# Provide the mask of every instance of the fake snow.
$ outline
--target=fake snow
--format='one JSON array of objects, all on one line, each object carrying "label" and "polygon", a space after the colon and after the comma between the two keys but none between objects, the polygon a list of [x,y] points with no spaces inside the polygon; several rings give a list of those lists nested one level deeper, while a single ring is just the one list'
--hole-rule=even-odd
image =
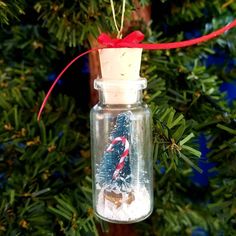
[{"label": "fake snow", "polygon": [[127,197],[124,197],[122,204],[118,207],[112,202],[104,198],[104,194],[103,190],[101,190],[98,196],[97,209],[98,216],[107,221],[121,223],[130,223],[140,221],[148,217],[151,213],[151,207],[150,196],[146,188],[142,187],[133,191],[134,196],[134,200],[129,204],[128,202],[127,204]]}]

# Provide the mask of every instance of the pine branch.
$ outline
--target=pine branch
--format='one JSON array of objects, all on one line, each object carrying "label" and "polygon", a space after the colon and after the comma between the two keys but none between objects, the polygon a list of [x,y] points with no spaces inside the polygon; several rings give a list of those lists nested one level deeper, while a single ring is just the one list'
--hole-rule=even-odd
[{"label": "pine branch", "polygon": [[5,24],[9,25],[11,19],[15,19],[19,20],[18,16],[25,13],[24,12],[25,2],[22,0],[14,0],[9,2],[1,1],[0,2],[0,22],[1,24]]}]

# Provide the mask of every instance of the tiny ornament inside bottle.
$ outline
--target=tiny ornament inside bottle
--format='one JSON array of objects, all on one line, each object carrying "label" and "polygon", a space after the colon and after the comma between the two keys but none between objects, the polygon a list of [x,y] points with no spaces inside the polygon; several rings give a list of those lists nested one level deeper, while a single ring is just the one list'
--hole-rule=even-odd
[{"label": "tiny ornament inside bottle", "polygon": [[142,101],[142,91],[146,86],[146,80],[139,77],[142,49],[130,48],[108,48],[99,50],[100,57],[102,77],[95,80],[95,87],[99,92],[99,102],[91,111],[91,135],[92,153],[93,185],[93,200],[94,210],[97,216],[109,222],[122,223],[132,223],[140,221],[146,218],[151,214],[153,206],[153,182],[151,116],[149,108]]}]

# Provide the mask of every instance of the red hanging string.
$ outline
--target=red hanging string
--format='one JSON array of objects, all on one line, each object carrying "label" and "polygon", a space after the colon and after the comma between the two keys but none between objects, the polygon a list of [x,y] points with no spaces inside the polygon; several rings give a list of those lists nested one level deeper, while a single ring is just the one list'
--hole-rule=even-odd
[{"label": "red hanging string", "polygon": [[66,66],[57,77],[51,86],[46,95],[43,101],[39,111],[38,113],[37,120],[39,121],[43,110],[52,91],[57,83],[61,77],[70,66],[76,61],[83,56],[90,53],[91,52],[96,51],[100,48],[93,48],[89,50],[81,54],[80,54],[76,57],[70,62],[69,62]]},{"label": "red hanging string", "polygon": [[38,113],[37,120],[39,121],[43,110],[52,91],[55,86],[61,77],[68,68],[76,61],[83,56],[91,52],[96,51],[103,48],[119,48],[123,47],[134,48],[141,48],[149,50],[164,50],[180,48],[195,45],[207,41],[216,37],[224,33],[234,27],[236,27],[236,20],[232,21],[232,22],[218,30],[215,31],[207,35],[202,36],[198,38],[193,39],[179,42],[165,43],[156,44],[144,43],[140,42],[144,39],[144,35],[139,31],[135,31],[131,33],[122,39],[116,39],[110,38],[107,34],[103,33],[98,37],[98,41],[101,45],[101,47],[93,48],[79,55],[72,60],[61,72],[57,77],[50,88],[45,97]]},{"label": "red hanging string", "polygon": [[122,47],[137,48],[141,48],[149,50],[164,50],[180,48],[194,45],[207,41],[216,37],[220,35],[234,27],[236,27],[236,20],[234,20],[234,21],[225,26],[220,29],[213,32],[207,35],[202,36],[198,38],[193,39],[179,42],[163,43],[157,44],[143,43],[139,43],[143,40],[144,36],[140,31],[135,31],[126,36],[125,38],[121,39],[114,39],[110,38],[107,34],[102,33],[98,38],[98,42],[105,46],[109,48],[111,47],[116,48]]}]

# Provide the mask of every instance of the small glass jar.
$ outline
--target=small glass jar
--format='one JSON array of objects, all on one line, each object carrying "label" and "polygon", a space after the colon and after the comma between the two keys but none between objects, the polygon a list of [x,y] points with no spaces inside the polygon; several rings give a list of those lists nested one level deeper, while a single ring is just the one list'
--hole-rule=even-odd
[{"label": "small glass jar", "polygon": [[153,207],[153,174],[152,151],[151,112],[147,105],[142,102],[142,91],[146,86],[146,79],[139,78],[136,80],[110,80],[96,79],[94,84],[99,93],[99,103],[92,108],[90,116],[91,122],[91,142],[92,160],[93,182],[93,205],[95,214],[100,218],[107,221],[117,223],[132,223],[140,221],[146,218],[151,214]]}]

